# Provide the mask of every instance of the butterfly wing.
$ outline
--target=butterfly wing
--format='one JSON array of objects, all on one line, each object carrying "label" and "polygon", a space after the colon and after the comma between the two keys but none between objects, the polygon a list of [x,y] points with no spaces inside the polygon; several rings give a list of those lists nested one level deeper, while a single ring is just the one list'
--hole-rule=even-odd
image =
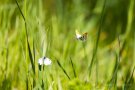
[{"label": "butterfly wing", "polygon": [[78,31],[77,29],[76,32],[76,38],[79,39],[83,36],[78,32]]},{"label": "butterfly wing", "polygon": [[43,65],[43,58],[39,58],[38,63],[39,65]]},{"label": "butterfly wing", "polygon": [[49,58],[45,58],[44,61],[44,65],[51,65],[51,60]]},{"label": "butterfly wing", "polygon": [[87,32],[82,35],[84,40],[86,40],[88,36],[88,33]]}]

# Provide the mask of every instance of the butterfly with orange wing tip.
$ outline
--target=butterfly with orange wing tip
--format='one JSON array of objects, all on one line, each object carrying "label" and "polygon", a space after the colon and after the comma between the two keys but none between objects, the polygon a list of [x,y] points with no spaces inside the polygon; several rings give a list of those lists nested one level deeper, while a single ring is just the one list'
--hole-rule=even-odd
[{"label": "butterfly with orange wing tip", "polygon": [[82,34],[79,33],[77,29],[76,31],[76,37],[77,39],[82,41],[86,41],[87,37],[88,37],[88,33],[86,32]]}]

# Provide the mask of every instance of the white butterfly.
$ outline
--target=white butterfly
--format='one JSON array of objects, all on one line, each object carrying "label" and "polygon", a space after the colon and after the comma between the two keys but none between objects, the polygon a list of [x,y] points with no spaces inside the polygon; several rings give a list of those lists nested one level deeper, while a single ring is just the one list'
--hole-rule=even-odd
[{"label": "white butterfly", "polygon": [[48,58],[47,57],[43,57],[38,59],[38,64],[41,65],[51,65],[52,61]]}]

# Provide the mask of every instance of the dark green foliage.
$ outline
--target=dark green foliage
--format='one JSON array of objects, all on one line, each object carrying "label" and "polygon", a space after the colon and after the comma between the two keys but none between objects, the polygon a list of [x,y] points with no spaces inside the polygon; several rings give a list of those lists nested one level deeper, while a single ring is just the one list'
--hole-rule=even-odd
[{"label": "dark green foliage", "polygon": [[[135,19],[135,0],[69,0],[10,0],[0,0],[0,90],[63,90],[109,90],[107,89],[116,90],[134,90],[135,78],[134,72],[135,60]],[[48,66],[42,65],[39,71],[38,64],[38,60],[45,56],[52,60],[52,64]],[[86,40],[83,42],[76,39],[76,30],[78,30],[82,36],[86,32],[88,36]]]}]

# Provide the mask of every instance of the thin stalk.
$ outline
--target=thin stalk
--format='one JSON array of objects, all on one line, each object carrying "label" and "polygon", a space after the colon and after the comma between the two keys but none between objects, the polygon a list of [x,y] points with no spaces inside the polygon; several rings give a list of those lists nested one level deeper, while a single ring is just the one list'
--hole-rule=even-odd
[{"label": "thin stalk", "polygon": [[128,81],[129,84],[131,80],[132,80],[135,68],[135,65],[131,74],[131,76]]},{"label": "thin stalk", "polygon": [[111,80],[109,82],[109,90],[112,86],[113,84],[115,87],[117,78],[118,67],[119,69],[119,64],[118,55],[116,53],[116,60],[115,65],[113,70],[113,74]]},{"label": "thin stalk", "polygon": [[98,85],[98,59],[96,59],[96,85]]},{"label": "thin stalk", "polygon": [[[130,77],[130,75],[127,75],[125,82],[124,89],[125,90],[126,90],[130,87],[132,87],[129,85],[134,85],[134,83],[132,83],[134,71],[135,70],[135,66],[134,65],[133,70]],[[130,72],[129,71],[129,73],[130,73]],[[128,77],[129,77],[129,78],[128,79]]]},{"label": "thin stalk", "polygon": [[113,74],[111,79],[109,83],[109,84],[113,84],[114,86],[114,88],[117,82],[116,79],[117,81],[117,74],[120,63],[120,50],[121,52],[120,45],[120,39],[118,34],[118,39],[119,51],[117,56],[117,52],[116,55],[116,61]]},{"label": "thin stalk", "polygon": [[90,77],[93,63],[96,56],[96,52],[97,54],[99,40],[102,27],[103,20],[104,18],[104,14],[105,10],[106,0],[104,2],[104,3],[102,11],[99,25],[99,29],[98,30],[96,43],[93,53],[92,59],[89,66],[89,77]]},{"label": "thin stalk", "polygon": [[41,84],[42,90],[44,90],[44,82],[42,78],[42,86]]},{"label": "thin stalk", "polygon": [[[34,68],[35,69],[35,64],[36,66],[35,57],[35,50],[34,39],[33,42],[33,56]],[[33,88],[34,88],[36,84],[36,80],[34,79],[37,77],[34,77],[33,80]],[[35,71],[37,70],[34,70],[34,72]],[[35,73],[36,73],[37,72],[35,72]]]},{"label": "thin stalk", "polygon": [[126,29],[125,38],[127,40],[129,35],[130,35],[132,23],[133,21],[133,19],[134,15],[133,17],[134,13],[134,8],[135,0],[130,0],[130,2],[128,11],[127,15],[128,13],[127,18],[127,25]]},{"label": "thin stalk", "polygon": [[6,49],[6,65],[5,72],[6,70],[5,74],[5,78],[7,78],[8,68],[8,56],[9,52],[8,51],[8,46]]},{"label": "thin stalk", "polygon": [[26,76],[26,90],[29,90],[28,86],[29,88],[28,83],[28,78]]},{"label": "thin stalk", "polygon": [[88,59],[86,51],[86,42],[82,42],[84,51],[85,59],[87,62],[88,60]]},{"label": "thin stalk", "polygon": [[[25,46],[27,47],[25,48],[26,50],[25,51],[27,52],[25,53],[26,54],[26,61],[28,61],[28,49],[27,48],[28,48],[28,45],[27,45],[27,37],[26,37]],[[26,17],[26,0],[24,0],[24,15],[23,15],[23,13],[20,14],[23,15],[23,18],[25,20],[25,17]],[[21,9],[18,10],[21,11]],[[26,33],[27,33],[27,30],[26,30]],[[17,0],[16,0],[17,3]],[[19,6],[19,5],[18,5]],[[25,15],[25,16],[24,15]],[[25,27],[26,28],[26,27]]]}]

